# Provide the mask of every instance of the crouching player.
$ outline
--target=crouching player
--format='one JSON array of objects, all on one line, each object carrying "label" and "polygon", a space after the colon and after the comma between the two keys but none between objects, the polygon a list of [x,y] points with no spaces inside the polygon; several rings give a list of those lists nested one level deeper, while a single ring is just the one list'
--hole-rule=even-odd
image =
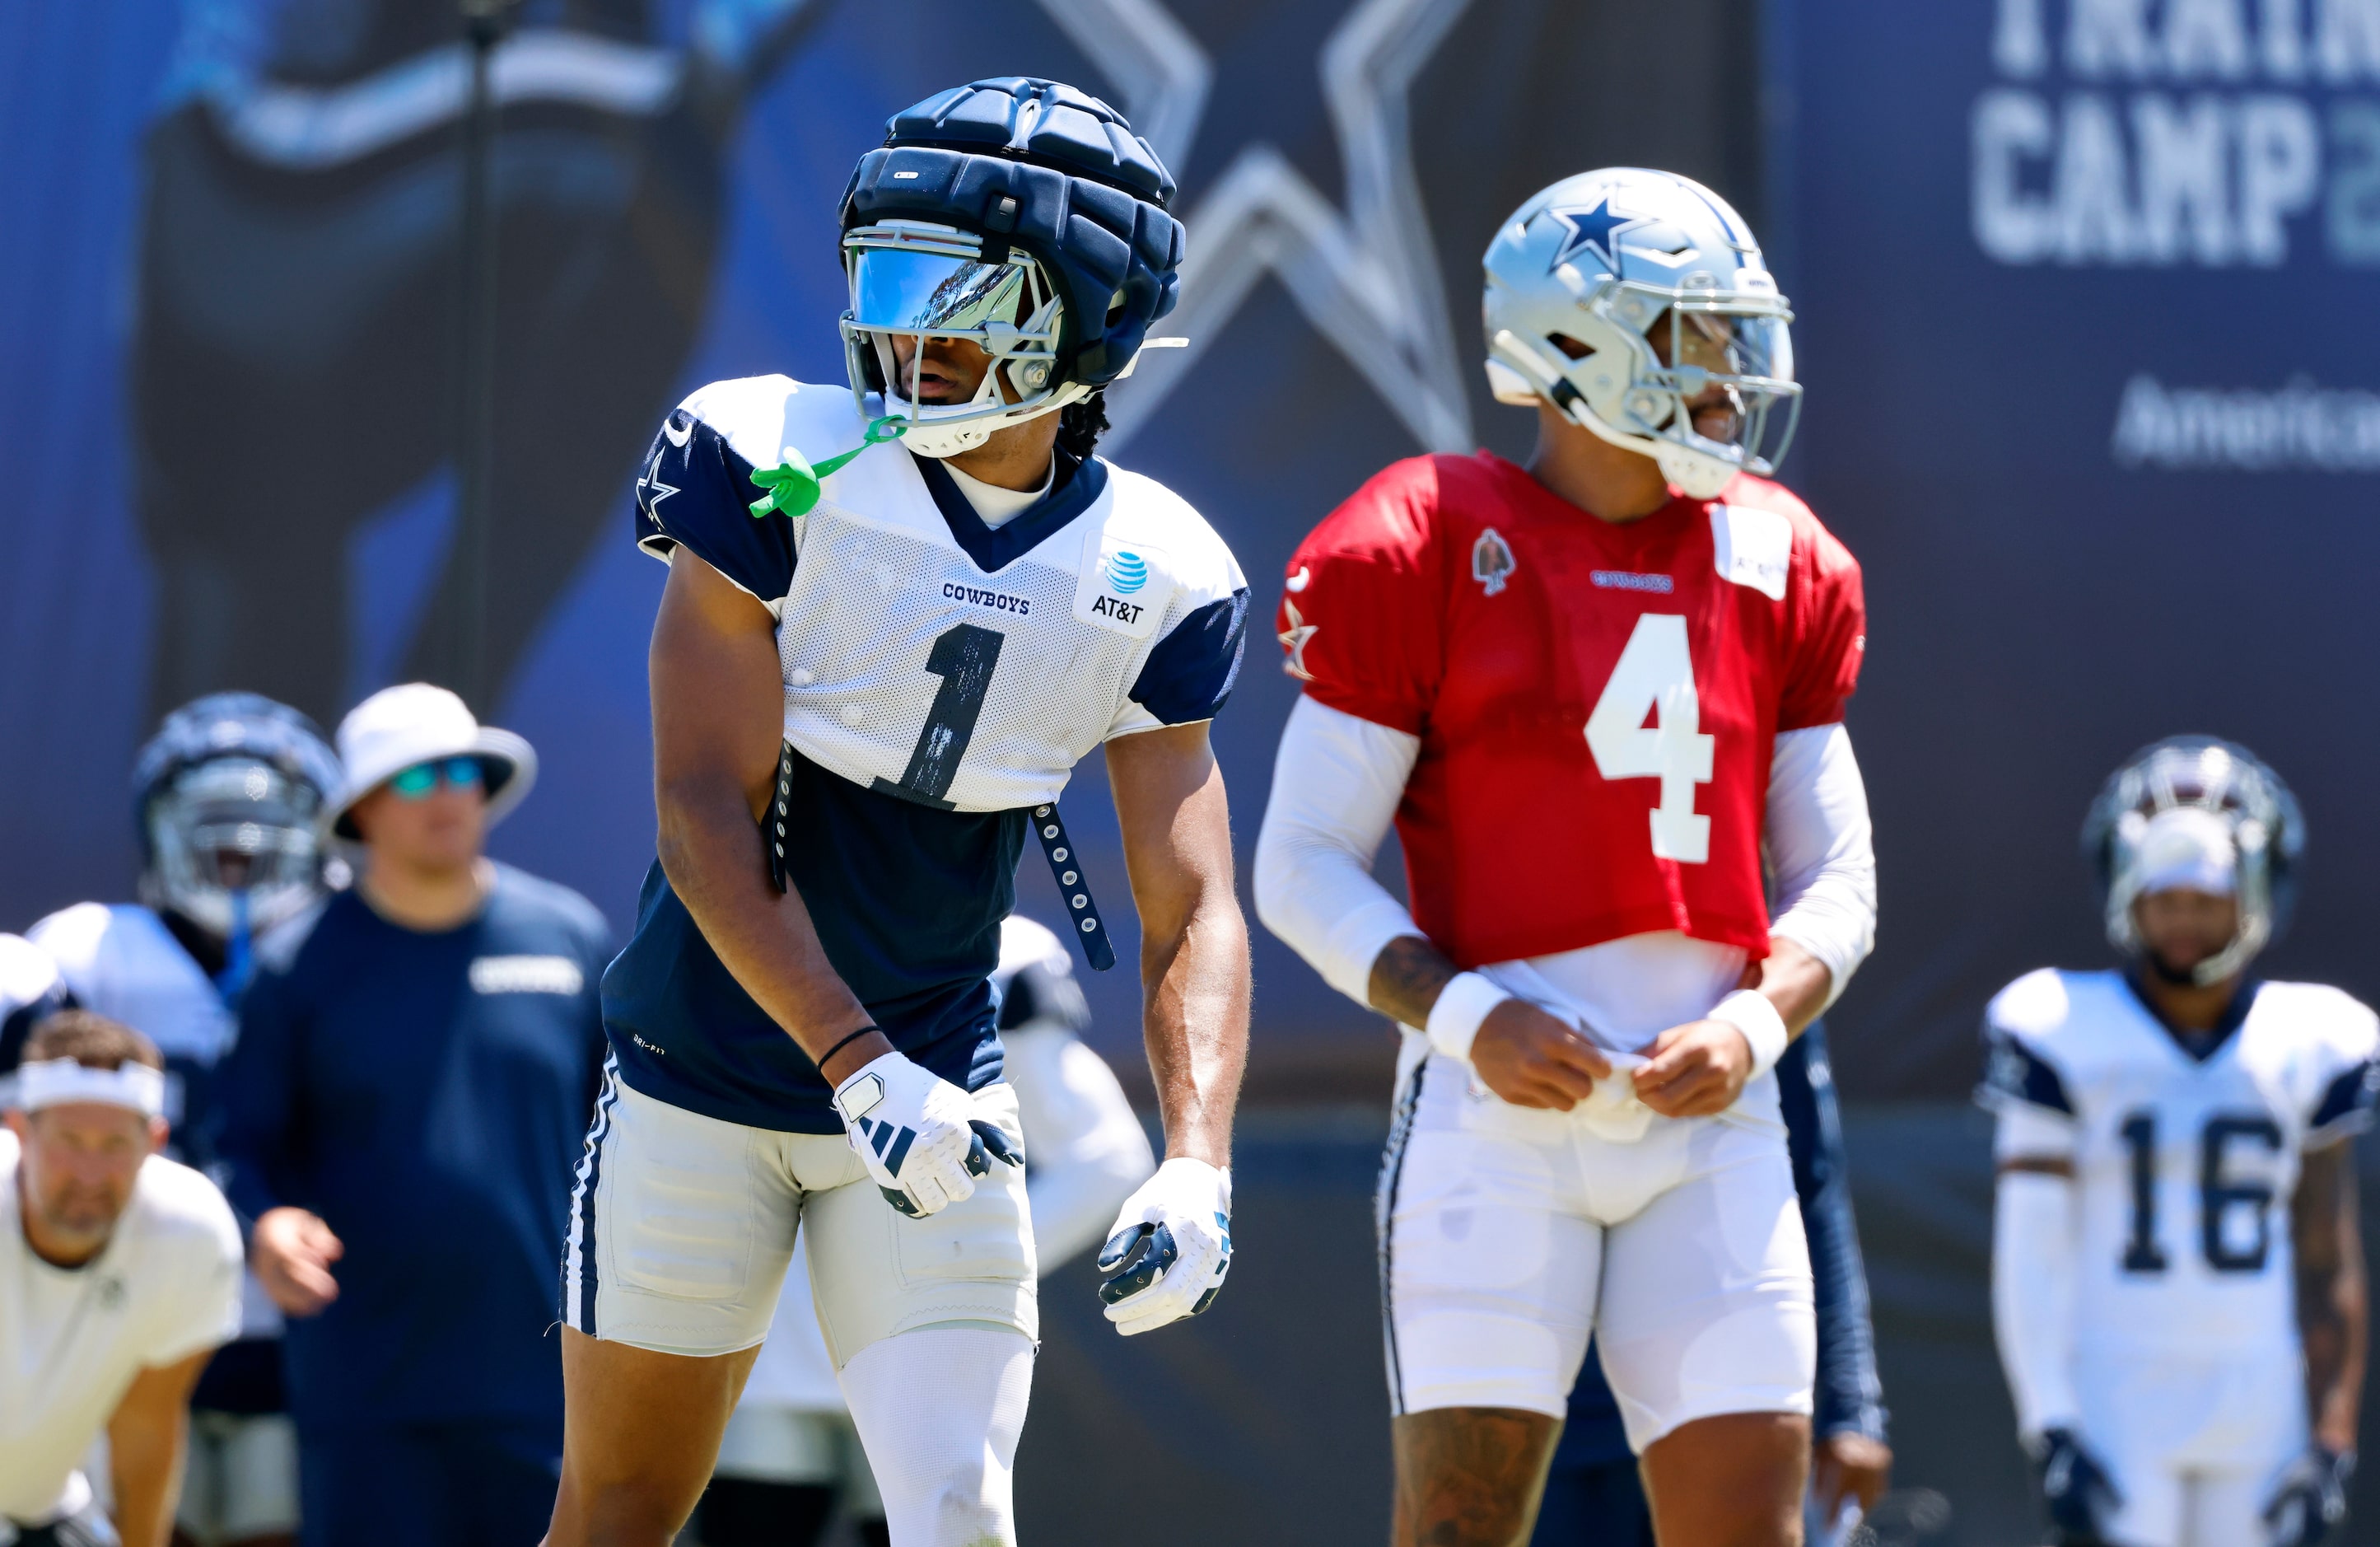
[{"label": "crouching player", "polygon": [[[1789,312],[1741,219],[1710,191],[1670,174],[1615,168],[1555,184],[1507,219],[1485,258],[1490,380],[1538,411],[1538,450],[1526,469],[1488,455],[1414,458],[1378,475],[1311,534],[1289,563],[1281,634],[1305,693],[1285,728],[1256,865],[1262,917],[1341,990],[1408,1028],[1378,1206],[1400,1543],[1525,1542],[1574,1375],[1594,1335],[1665,1542],[1783,1543],[1799,1539],[1815,1370],[1813,1286],[1773,1070],[1791,1038],[1838,994],[1873,941],[1874,865],[1864,793],[1841,717],[1863,656],[1860,570],[1798,499],[1767,481],[1791,415]],[[1368,866],[1393,817],[1407,858],[1411,914],[1371,877]],[[1777,877],[1774,925],[1764,891],[1764,854]]]},{"label": "crouching player", "polygon": [[2071,1547],[2314,1547],[2344,1521],[2365,1359],[2366,1302],[2350,1136],[2368,1126],[2380,1079],[2380,1024],[2367,1006],[2325,985],[2255,981],[2250,964],[2288,921],[2303,841],[2299,808],[2279,778],[2241,747],[2188,736],[2149,747],[2109,778],[2083,831],[2119,969],[2032,972],[2003,990],[1986,1010],[1984,1102],[1998,1113],[1993,1293],[2000,1355],[2058,1540]]},{"label": "crouching player", "polygon": [[[239,1334],[242,1254],[231,1206],[206,1177],[157,1153],[166,1138],[164,1061],[145,1037],[84,1009],[51,1015],[27,1039],[0,1139],[0,1539],[26,1547],[163,1547],[169,1539],[183,1456],[188,1396],[213,1350]],[[112,1505],[103,1510],[79,1464],[103,1431],[108,1441]]]},{"label": "crouching player", "polygon": [[797,1228],[807,1237],[820,1325],[900,1547],[1013,1541],[1011,1464],[1026,1410],[1038,1321],[1016,1094],[1003,1080],[991,977],[1028,829],[1061,882],[1073,936],[1101,964],[1108,938],[1054,803],[1076,761],[1103,746],[1141,931],[1147,1034],[1168,1155],[1110,1229],[1132,1234],[1102,1296],[1120,1332],[1142,1333],[1197,1312],[1220,1291],[1229,1259],[1228,1132],[1245,1049],[1248,971],[1222,786],[1207,735],[1238,669],[1247,591],[1227,547],[1176,495],[1095,457],[1101,388],[1124,372],[1173,299],[1183,243],[1162,165],[1107,105],[1055,82],[1011,77],[947,91],[899,115],[856,171],[842,207],[848,389],[760,377],[705,387],[664,421],[638,485],[640,542],[671,564],[650,652],[660,857],[644,887],[636,933],[603,981],[613,1069],[582,1163],[565,1276],[566,1439],[552,1542],[663,1544],[692,1510],[774,1306]]}]

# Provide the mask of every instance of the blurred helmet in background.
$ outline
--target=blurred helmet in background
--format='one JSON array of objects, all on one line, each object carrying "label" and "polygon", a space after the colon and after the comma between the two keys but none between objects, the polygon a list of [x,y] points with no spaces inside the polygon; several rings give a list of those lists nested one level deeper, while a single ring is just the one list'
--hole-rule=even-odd
[{"label": "blurred helmet in background", "polygon": [[1500,402],[1530,405],[1543,397],[1567,417],[1611,444],[1654,457],[1669,481],[1694,498],[1714,498],[1737,473],[1773,474],[1791,441],[1801,404],[1790,337],[1791,309],[1766,268],[1755,237],[1737,213],[1714,192],[1681,176],[1637,168],[1606,168],[1568,178],[1536,193],[1504,223],[1485,255],[1484,325],[1490,387]]},{"label": "blurred helmet in background", "polygon": [[2109,943],[2130,956],[2143,951],[2132,906],[2143,893],[2178,885],[2235,896],[2239,913],[2238,929],[2226,949],[2198,965],[2192,976],[2203,986],[2231,977],[2285,931],[2294,906],[2304,838],[2303,820],[2295,798],[2277,774],[2245,748],[2206,736],[2180,736],[2161,740],[2139,751],[2109,777],[2089,811],[2082,834],[2083,853],[2094,868]]},{"label": "blurred helmet in background", "polygon": [[305,908],[322,890],[322,809],[340,777],[338,761],[312,722],[296,710],[256,694],[231,691],[203,697],[171,713],[137,759],[135,777],[137,822],[143,853],[142,900],[224,938],[267,929]]},{"label": "blurred helmet in background", "polygon": [[[980,446],[994,431],[1064,408],[1129,372],[1152,324],[1175,305],[1184,229],[1167,211],[1175,186],[1152,149],[1112,107],[1071,87],[1038,78],[1000,78],[946,91],[891,118],[885,144],[863,156],[845,192],[840,216],[851,307],[841,319],[850,383],[863,416],[874,417],[868,396],[882,394],[882,411],[907,421],[902,443],[917,454],[941,458]],[[915,375],[904,381],[892,341],[913,337],[912,368],[930,337],[974,341],[993,359],[973,400],[955,404],[917,403]]]}]

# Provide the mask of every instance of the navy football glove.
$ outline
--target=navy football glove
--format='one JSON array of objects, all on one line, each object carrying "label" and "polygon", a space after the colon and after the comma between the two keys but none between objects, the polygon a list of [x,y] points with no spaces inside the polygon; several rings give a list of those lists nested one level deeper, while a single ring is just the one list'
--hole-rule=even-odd
[{"label": "navy football glove", "polygon": [[2343,1525],[2347,1513],[2347,1486],[2356,1465],[2353,1452],[2336,1454],[2316,1443],[2287,1469],[2262,1517],[2270,1529],[2269,1547],[2318,1547]]},{"label": "navy football glove", "polygon": [[2104,1517],[2119,1504],[2121,1496],[2101,1465],[2071,1430],[2056,1428],[2046,1431],[2034,1445],[2045,1502],[2061,1547],[2099,1547]]}]

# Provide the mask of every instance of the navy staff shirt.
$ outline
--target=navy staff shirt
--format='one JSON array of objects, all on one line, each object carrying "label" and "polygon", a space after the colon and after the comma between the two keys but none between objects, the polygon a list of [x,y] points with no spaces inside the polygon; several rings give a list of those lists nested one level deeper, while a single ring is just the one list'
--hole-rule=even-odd
[{"label": "navy staff shirt", "polygon": [[289,1321],[286,1342],[291,1412],[314,1431],[432,1421],[491,1420],[561,1426],[562,1391],[554,1309],[570,1192],[604,1052],[599,988],[610,944],[598,910],[573,892],[503,866],[479,916],[454,930],[424,933],[386,921],[352,892],[334,895],[303,942],[260,975],[243,1005],[239,1038],[222,1073],[220,1152],[230,1167],[229,1195],[247,1224],[275,1205],[300,1205],[323,1218],[346,1248],[332,1268],[341,1293],[320,1315]]}]

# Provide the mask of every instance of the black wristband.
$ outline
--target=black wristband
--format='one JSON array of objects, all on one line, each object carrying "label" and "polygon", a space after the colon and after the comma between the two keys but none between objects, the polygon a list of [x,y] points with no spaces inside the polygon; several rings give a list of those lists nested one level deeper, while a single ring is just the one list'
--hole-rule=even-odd
[{"label": "black wristband", "polygon": [[840,1040],[817,1059],[816,1065],[823,1074],[825,1064],[843,1049],[851,1043],[869,1034],[880,1032],[880,1028],[871,1023],[857,1029]]}]

